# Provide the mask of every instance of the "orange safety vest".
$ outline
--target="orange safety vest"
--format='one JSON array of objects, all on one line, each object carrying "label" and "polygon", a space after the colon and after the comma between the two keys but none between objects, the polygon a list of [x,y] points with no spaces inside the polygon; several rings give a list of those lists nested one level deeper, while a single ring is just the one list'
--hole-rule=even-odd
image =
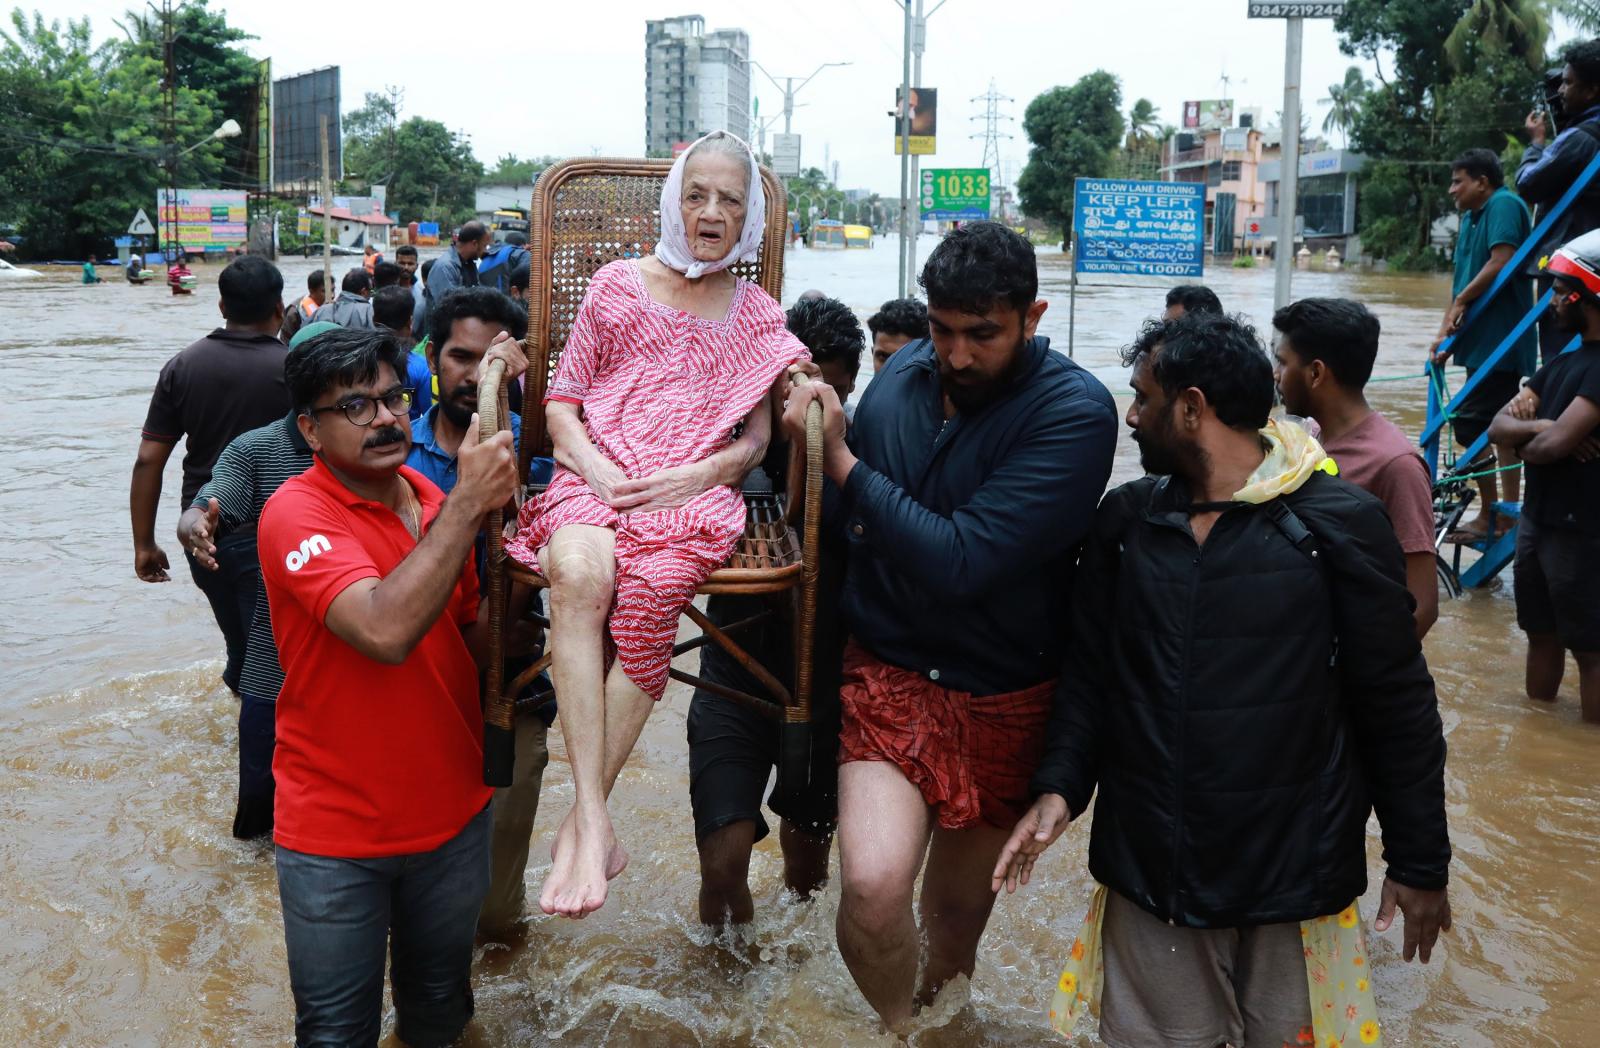
[{"label": "orange safety vest", "polygon": [[308,294],[299,303],[299,307],[302,313],[304,320],[309,321],[318,307],[318,305],[312,297]]},{"label": "orange safety vest", "polygon": [[363,265],[366,271],[369,275],[373,274],[377,263],[381,258],[381,254],[377,253],[373,253],[365,256]]}]

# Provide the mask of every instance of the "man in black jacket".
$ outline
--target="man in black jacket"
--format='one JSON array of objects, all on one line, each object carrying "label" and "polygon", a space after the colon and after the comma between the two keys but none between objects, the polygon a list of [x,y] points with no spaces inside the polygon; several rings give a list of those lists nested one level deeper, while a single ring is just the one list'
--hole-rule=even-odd
[{"label": "man in black jacket", "polygon": [[[1029,803],[1028,778],[1038,760],[1062,645],[1077,552],[1110,471],[1116,433],[1114,404],[1104,386],[1034,334],[1048,303],[1038,299],[1036,260],[1029,242],[997,223],[974,223],[948,235],[932,253],[921,276],[932,338],[907,344],[877,373],[860,402],[848,442],[837,393],[816,382],[791,395],[786,424],[796,433],[812,397],[825,406],[824,468],[838,499],[849,549],[841,614],[851,636],[840,694],[839,834],[842,890],[837,923],[840,950],[865,997],[890,1029],[897,1030],[952,977],[973,972],[976,949],[993,904],[988,875],[1011,826]],[[926,856],[927,870],[920,899],[927,954],[920,989],[916,980],[921,945],[911,899]]]},{"label": "man in black jacket", "polygon": [[1443,786],[1445,746],[1433,685],[1414,629],[1401,550],[1379,500],[1335,476],[1322,448],[1297,424],[1270,422],[1272,371],[1253,330],[1232,317],[1192,315],[1148,328],[1126,354],[1137,396],[1126,417],[1150,475],[1111,491],[1102,502],[1080,562],[1066,661],[1033,790],[1038,800],[1017,826],[994,871],[994,888],[1025,883],[1038,856],[1099,791],[1090,845],[1090,871],[1109,891],[1101,925],[1104,975],[1100,1036],[1111,1047],[1298,1043],[1312,1022],[1299,922],[1353,910],[1366,885],[1365,824],[1374,806],[1381,822],[1387,871],[1376,927],[1387,930],[1397,906],[1405,913],[1405,959],[1428,959],[1439,932],[1451,925],[1446,889],[1449,856]]}]

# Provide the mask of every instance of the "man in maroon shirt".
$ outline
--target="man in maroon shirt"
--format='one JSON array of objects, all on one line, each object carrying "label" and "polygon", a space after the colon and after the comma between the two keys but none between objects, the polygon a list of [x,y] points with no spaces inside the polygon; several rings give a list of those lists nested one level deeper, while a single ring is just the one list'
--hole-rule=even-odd
[{"label": "man in maroon shirt", "polygon": [[1378,497],[1385,505],[1405,555],[1407,587],[1415,601],[1414,616],[1419,640],[1438,618],[1438,602],[1431,479],[1417,449],[1395,424],[1371,408],[1363,393],[1377,357],[1380,323],[1362,304],[1347,299],[1307,298],[1278,310],[1272,322],[1281,335],[1276,351],[1275,377],[1282,402],[1290,413],[1315,420],[1320,428],[1320,443],[1337,465],[1341,476]]}]

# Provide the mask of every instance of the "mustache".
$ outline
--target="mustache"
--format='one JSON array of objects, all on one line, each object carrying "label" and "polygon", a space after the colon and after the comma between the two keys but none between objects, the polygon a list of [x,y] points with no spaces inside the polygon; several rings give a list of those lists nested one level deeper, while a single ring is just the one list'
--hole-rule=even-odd
[{"label": "mustache", "polygon": [[452,400],[469,399],[475,404],[477,399],[478,389],[476,382],[461,383],[452,390],[446,399]]},{"label": "mustache", "polygon": [[404,441],[405,435],[399,428],[390,426],[379,430],[367,439],[364,443],[364,448],[379,448]]}]

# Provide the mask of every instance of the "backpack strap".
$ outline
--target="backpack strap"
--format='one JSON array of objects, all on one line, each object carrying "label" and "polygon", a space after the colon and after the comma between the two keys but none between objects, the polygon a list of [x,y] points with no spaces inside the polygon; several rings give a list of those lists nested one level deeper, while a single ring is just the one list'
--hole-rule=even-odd
[{"label": "backpack strap", "polygon": [[[1331,582],[1327,576],[1329,569],[1321,556],[1321,548],[1316,535],[1291,508],[1284,497],[1280,496],[1267,503],[1266,510],[1268,517],[1290,543],[1310,560],[1322,574],[1331,591]],[[1339,644],[1337,633],[1333,639],[1329,660],[1330,667],[1337,664]]]}]

